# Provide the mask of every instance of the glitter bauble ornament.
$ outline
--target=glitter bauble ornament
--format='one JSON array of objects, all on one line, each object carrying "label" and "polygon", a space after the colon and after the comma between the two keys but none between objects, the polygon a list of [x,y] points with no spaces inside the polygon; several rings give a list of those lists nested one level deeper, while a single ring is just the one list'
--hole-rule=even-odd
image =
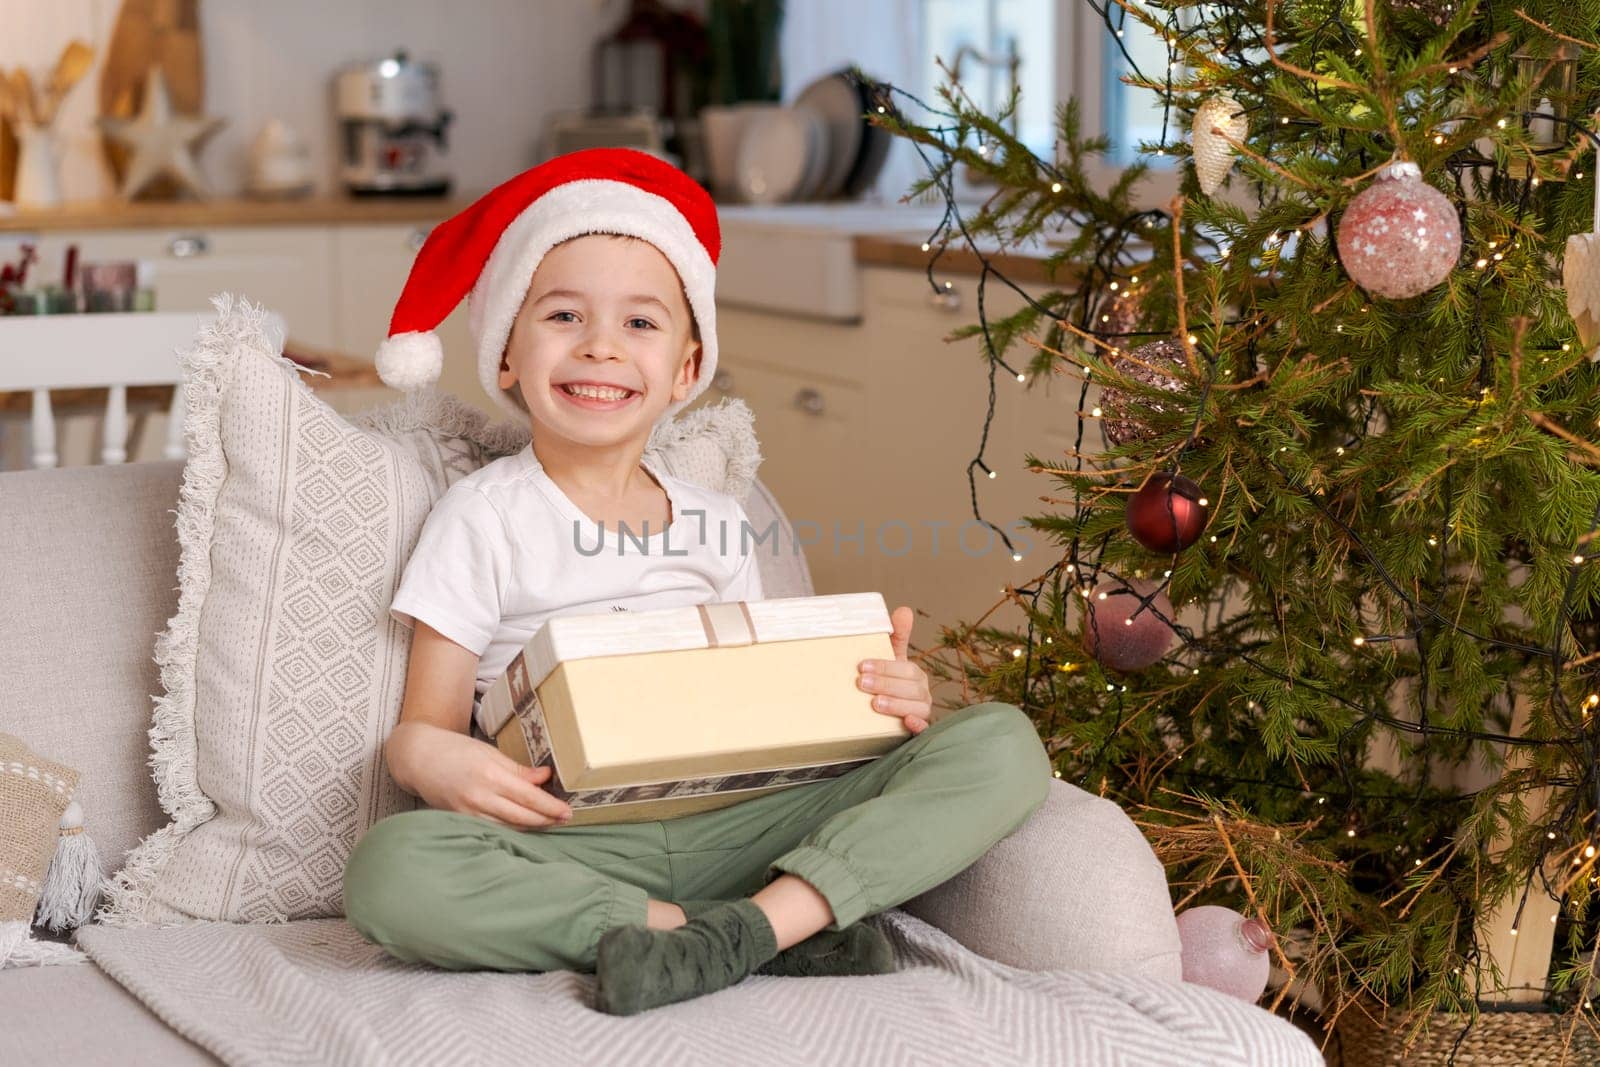
[{"label": "glitter bauble ornament", "polygon": [[1102,294],[1095,309],[1096,316],[1090,325],[1090,332],[1105,339],[1109,344],[1121,348],[1127,344],[1127,336],[1137,331],[1141,313],[1141,298],[1125,287]]},{"label": "glitter bauble ornament", "polygon": [[1085,604],[1081,640],[1086,651],[1105,667],[1120,671],[1137,671],[1160,661],[1174,644],[1175,635],[1167,620],[1175,619],[1171,604],[1165,592],[1157,592],[1147,607],[1140,611],[1142,598],[1149,595],[1157,588],[1155,583],[1136,580],[1123,585],[1113,583],[1104,589],[1091,592]]},{"label": "glitter bauble ornament", "polygon": [[1176,917],[1181,941],[1182,976],[1184,981],[1209,987],[1255,1004],[1265,990],[1270,970],[1268,952],[1272,943],[1271,930],[1263,920],[1245,917],[1232,909],[1213,905],[1203,905],[1186,909]]},{"label": "glitter bauble ornament", "polygon": [[1567,297],[1567,306],[1575,324],[1580,342],[1590,353],[1590,359],[1600,358],[1600,327],[1600,233],[1570,235],[1567,241],[1563,265],[1563,281]]},{"label": "glitter bauble ornament", "polygon": [[[1175,394],[1185,393],[1187,387],[1181,378],[1164,370],[1168,366],[1188,370],[1183,343],[1175,339],[1164,339],[1140,346],[1128,353],[1129,358],[1109,360],[1119,372],[1148,386]],[[1139,416],[1149,413],[1162,413],[1180,408],[1179,404],[1133,396],[1113,385],[1102,390],[1100,405],[1104,419],[1103,428],[1107,440],[1114,446],[1151,439],[1154,435]]]},{"label": "glitter bauble ornament", "polygon": [[1458,216],[1445,195],[1421,179],[1420,169],[1412,162],[1398,162],[1385,167],[1371,184],[1352,200],[1338,223],[1336,240],[1340,257],[1349,276],[1363,289],[1375,295],[1397,299],[1413,297],[1441,283],[1455,265],[1462,249]]},{"label": "glitter bauble ornament", "polygon": [[1237,151],[1230,141],[1243,142],[1249,132],[1248,121],[1239,104],[1231,96],[1222,95],[1208,98],[1196,109],[1191,130],[1191,139],[1195,173],[1202,191],[1209,196],[1221,187],[1232,167]]},{"label": "glitter bauble ornament", "polygon": [[1130,496],[1126,512],[1127,525],[1135,540],[1150,551],[1172,555],[1190,546],[1201,536],[1208,519],[1208,504],[1199,485],[1187,477],[1162,472],[1152,475],[1138,491]]}]

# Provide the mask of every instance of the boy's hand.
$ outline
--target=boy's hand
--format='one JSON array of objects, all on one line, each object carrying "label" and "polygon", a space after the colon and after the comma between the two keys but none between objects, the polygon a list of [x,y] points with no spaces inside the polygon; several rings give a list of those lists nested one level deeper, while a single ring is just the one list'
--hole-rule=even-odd
[{"label": "boy's hand", "polygon": [[526,830],[565,825],[571,816],[570,806],[539,787],[551,774],[550,767],[527,768],[480,739],[426,724],[416,723],[417,735],[409,739],[405,760],[406,780],[400,783],[433,808],[475,815],[512,828]]},{"label": "boy's hand", "polygon": [[891,615],[893,629],[891,640],[895,655],[894,660],[868,659],[858,664],[858,687],[874,695],[872,702],[874,709],[882,713],[902,717],[905,726],[914,735],[926,730],[931,720],[931,691],[927,675],[920,666],[907,660],[907,650],[915,612],[908,606],[900,606]]}]

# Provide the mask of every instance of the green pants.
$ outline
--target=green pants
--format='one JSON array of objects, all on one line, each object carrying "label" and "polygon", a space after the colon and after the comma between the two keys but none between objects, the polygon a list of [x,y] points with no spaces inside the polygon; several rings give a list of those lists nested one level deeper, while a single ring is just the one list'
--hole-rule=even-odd
[{"label": "green pants", "polygon": [[840,777],[777,791],[721,809],[662,821],[521,830],[471,815],[429,808],[392,815],[371,826],[346,863],[343,887],[347,920],[366,938],[399,959],[459,970],[543,971],[564,969],[594,971],[597,941],[613,925],[646,923],[646,900],[730,899],[750,895],[785,871],[806,880],[829,901],[836,929],[905,901],[951,878],[1024,822],[1045,799],[1051,775],[1047,756],[1032,723],[1011,703],[983,703],[949,714],[890,752]]}]

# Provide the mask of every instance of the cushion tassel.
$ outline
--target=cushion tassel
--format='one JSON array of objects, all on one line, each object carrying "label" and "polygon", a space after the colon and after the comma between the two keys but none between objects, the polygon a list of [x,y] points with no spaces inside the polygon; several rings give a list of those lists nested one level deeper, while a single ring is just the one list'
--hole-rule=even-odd
[{"label": "cushion tassel", "polygon": [[52,857],[33,921],[58,934],[76,928],[89,920],[101,896],[103,877],[98,849],[84,830],[81,806],[74,800],[61,817],[57,849]]}]

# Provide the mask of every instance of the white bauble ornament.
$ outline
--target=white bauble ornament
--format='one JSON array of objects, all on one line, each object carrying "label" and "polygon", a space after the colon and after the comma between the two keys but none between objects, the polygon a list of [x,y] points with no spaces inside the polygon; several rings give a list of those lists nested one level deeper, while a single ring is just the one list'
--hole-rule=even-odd
[{"label": "white bauble ornament", "polygon": [[1249,132],[1248,121],[1239,104],[1230,96],[1223,95],[1210,98],[1201,104],[1194,115],[1191,134],[1195,173],[1202,191],[1209,196],[1221,187],[1233,165],[1236,149],[1229,141],[1243,142]]}]

